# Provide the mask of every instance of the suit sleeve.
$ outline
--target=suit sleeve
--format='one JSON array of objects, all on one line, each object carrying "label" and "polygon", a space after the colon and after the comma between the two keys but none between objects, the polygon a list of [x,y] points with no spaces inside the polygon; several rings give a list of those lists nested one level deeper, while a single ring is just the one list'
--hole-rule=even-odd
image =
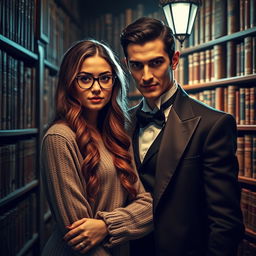
[{"label": "suit sleeve", "polygon": [[205,142],[203,150],[204,160],[204,172],[205,190],[206,194],[209,229],[208,251],[207,255],[229,256],[236,255],[236,251],[240,240],[244,231],[240,206],[240,189],[237,178],[238,174],[238,162],[236,156],[236,124],[234,119],[230,114],[225,114],[215,123],[209,132]]},{"label": "suit sleeve", "polygon": [[[98,212],[97,215],[104,220],[107,225],[108,229],[110,235],[108,240],[104,246],[112,247],[118,244],[122,243],[126,241],[140,238],[150,233],[153,229],[153,201],[152,197],[150,193],[146,192],[139,178],[139,176],[135,186],[138,193],[135,199],[127,203],[127,206],[122,208],[118,208],[111,212]],[[137,176],[139,175],[134,167]],[[131,152],[132,157],[134,152]],[[133,165],[135,166],[134,160]]]},{"label": "suit sleeve", "polygon": [[[45,137],[42,144],[42,176],[45,190],[53,216],[63,236],[68,231],[65,226],[85,217],[92,218],[92,210],[86,198],[85,187],[79,165],[77,156],[72,143],[60,135],[52,134]],[[102,246],[98,246],[94,249],[96,254],[104,251],[103,255],[108,255]]]}]

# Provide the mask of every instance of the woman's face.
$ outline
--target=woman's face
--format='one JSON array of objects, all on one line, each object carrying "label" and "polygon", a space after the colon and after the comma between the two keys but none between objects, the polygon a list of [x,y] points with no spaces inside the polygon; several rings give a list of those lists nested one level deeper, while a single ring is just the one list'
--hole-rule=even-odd
[{"label": "woman's face", "polygon": [[80,70],[77,75],[76,84],[76,96],[80,101],[83,107],[87,108],[87,113],[96,112],[100,111],[110,100],[112,93],[112,87],[114,82],[114,78],[111,66],[108,63],[105,59],[97,55],[93,56],[85,59]]}]

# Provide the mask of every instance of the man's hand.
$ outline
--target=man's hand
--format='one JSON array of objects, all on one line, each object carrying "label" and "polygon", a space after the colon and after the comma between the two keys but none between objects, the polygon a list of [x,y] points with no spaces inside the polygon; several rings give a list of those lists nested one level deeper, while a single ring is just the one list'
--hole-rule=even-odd
[{"label": "man's hand", "polygon": [[96,245],[103,241],[103,239],[107,236],[108,232],[107,227],[104,221],[103,220],[87,218],[82,218],[84,219],[79,220],[68,226],[67,227],[70,231],[65,235],[63,239],[75,250],[80,252],[81,253],[85,254],[86,253],[92,248]]}]

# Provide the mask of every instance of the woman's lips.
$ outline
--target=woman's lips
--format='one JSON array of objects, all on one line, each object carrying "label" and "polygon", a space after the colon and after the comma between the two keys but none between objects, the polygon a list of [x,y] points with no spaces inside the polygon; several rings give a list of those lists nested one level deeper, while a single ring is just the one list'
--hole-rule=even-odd
[{"label": "woman's lips", "polygon": [[104,99],[101,97],[93,97],[88,99],[90,100],[90,101],[94,103],[98,103],[102,101]]}]

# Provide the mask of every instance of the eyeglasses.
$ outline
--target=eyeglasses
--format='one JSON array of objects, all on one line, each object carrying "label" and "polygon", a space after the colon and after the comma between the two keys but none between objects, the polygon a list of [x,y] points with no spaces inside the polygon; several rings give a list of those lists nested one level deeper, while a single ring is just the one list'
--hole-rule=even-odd
[{"label": "eyeglasses", "polygon": [[90,89],[94,84],[96,80],[99,83],[100,87],[106,89],[110,89],[113,87],[115,80],[116,77],[114,75],[110,74],[103,74],[96,78],[93,76],[89,74],[81,74],[76,77],[77,82],[80,88],[85,89]]}]

